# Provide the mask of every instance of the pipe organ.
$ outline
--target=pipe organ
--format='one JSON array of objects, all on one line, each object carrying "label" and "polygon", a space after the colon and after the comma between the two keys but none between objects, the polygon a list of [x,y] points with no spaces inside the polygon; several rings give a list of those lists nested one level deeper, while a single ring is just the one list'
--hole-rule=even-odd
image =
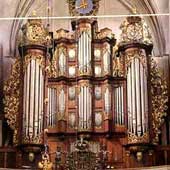
[{"label": "pipe organ", "polygon": [[[20,62],[15,69],[19,69],[11,75],[18,73],[22,83],[13,84],[20,90],[15,94],[10,83],[8,84],[5,92],[6,98],[5,107],[7,111],[6,116],[11,127],[14,131],[14,142],[18,149],[17,159],[20,164],[32,165],[30,157],[31,153],[35,155],[35,162],[39,160],[39,156],[43,149],[43,145],[45,145],[45,154],[52,152],[50,158],[57,169],[66,169],[70,166],[76,167],[76,162],[78,162],[78,167],[83,167],[86,160],[83,156],[83,153],[89,154],[93,161],[93,166],[88,161],[90,170],[100,166],[104,169],[108,166],[118,168],[154,165],[154,159],[149,158],[155,154],[155,140],[158,144],[157,135],[157,130],[159,127],[155,118],[156,112],[151,112],[156,108],[153,104],[154,92],[153,88],[151,61],[152,43],[150,38],[150,34],[142,18],[135,16],[127,18],[120,27],[122,31],[120,40],[116,43],[112,30],[105,28],[98,31],[98,24],[96,19],[90,18],[73,20],[72,23],[73,32],[61,29],[54,32],[52,38],[42,24],[41,20],[29,20],[23,28],[23,38],[19,46],[20,58]],[[15,107],[16,108],[15,117],[12,117],[13,110],[7,101],[10,93],[18,103]],[[82,158],[75,157],[77,154]],[[154,143],[151,139],[155,137]],[[142,158],[148,161],[141,161]],[[56,150],[56,158],[54,153]]]}]

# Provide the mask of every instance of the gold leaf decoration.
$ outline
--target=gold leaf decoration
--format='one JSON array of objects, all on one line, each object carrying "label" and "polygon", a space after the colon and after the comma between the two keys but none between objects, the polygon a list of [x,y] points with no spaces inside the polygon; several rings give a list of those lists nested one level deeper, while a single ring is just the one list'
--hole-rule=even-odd
[{"label": "gold leaf decoration", "polygon": [[129,144],[133,143],[131,144],[138,143],[148,143],[149,139],[149,134],[148,133],[144,133],[142,136],[138,136],[134,134],[129,132],[128,135],[128,142]]},{"label": "gold leaf decoration", "polygon": [[14,132],[14,133],[13,141],[16,145],[17,141],[18,123],[17,118],[19,113],[19,109],[20,87],[21,84],[20,79],[20,67],[21,63],[19,59],[17,59],[12,68],[12,72],[9,79],[6,82],[4,86],[4,107],[5,117],[7,118],[7,122],[8,124]]},{"label": "gold leaf decoration", "polygon": [[158,67],[155,61],[152,58],[151,65],[151,86],[152,104],[152,124],[154,132],[155,138],[154,136],[153,143],[158,143],[159,138],[160,130],[159,130],[163,122],[163,119],[166,115],[166,111],[168,107],[167,108],[168,96],[168,91],[166,81],[162,78],[162,74],[160,69]]}]

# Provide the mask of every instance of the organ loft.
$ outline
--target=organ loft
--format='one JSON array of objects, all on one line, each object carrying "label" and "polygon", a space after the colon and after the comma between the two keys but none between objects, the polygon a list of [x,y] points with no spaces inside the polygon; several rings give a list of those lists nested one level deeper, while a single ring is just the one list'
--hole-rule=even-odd
[{"label": "organ loft", "polygon": [[160,158],[157,153],[157,147],[159,144],[159,137],[161,126],[166,115],[167,101],[167,88],[166,83],[160,73],[157,65],[152,56],[153,43],[150,31],[144,19],[136,14],[123,19],[120,26],[121,34],[119,39],[116,39],[114,34],[111,29],[107,28],[99,29],[97,17],[89,17],[97,13],[99,5],[99,0],[93,0],[83,1],[77,0],[68,1],[70,13],[74,16],[70,23],[73,30],[69,31],[62,28],[52,33],[43,25],[43,21],[39,18],[30,17],[22,27],[22,33],[18,45],[19,55],[12,68],[11,75],[7,81],[4,88],[4,106],[5,118],[11,130],[12,144],[11,151],[3,158],[11,162],[10,167],[31,169],[56,170],[98,170],[152,166],[156,165],[156,160]]}]

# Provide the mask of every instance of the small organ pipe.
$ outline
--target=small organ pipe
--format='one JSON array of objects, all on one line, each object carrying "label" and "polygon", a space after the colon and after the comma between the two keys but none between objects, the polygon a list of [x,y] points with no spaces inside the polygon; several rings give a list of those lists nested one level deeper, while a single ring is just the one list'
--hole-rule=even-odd
[{"label": "small organ pipe", "polygon": [[34,134],[35,137],[37,135],[38,125],[38,106],[37,108],[38,104],[38,99],[39,95],[38,97],[39,82],[39,63],[38,65],[37,61],[35,61],[36,66],[35,77],[35,114],[34,112],[35,116],[34,127],[35,127]]},{"label": "small organ pipe", "polygon": [[140,81],[141,87],[141,105],[142,119],[142,133],[146,132],[145,131],[145,111],[144,108],[145,110],[144,105],[144,90],[145,92],[143,84],[144,79],[143,68],[142,64],[140,62],[140,73],[141,77]]},{"label": "small organ pipe", "polygon": [[138,136],[141,136],[141,116],[140,101],[140,93],[139,82],[140,84],[139,79],[139,75],[140,77],[139,70],[139,61],[136,57],[134,61],[135,63],[135,67],[136,77],[135,81],[136,80],[135,84],[136,83],[135,87],[136,85],[136,106],[137,110],[136,108],[137,114],[137,132]]},{"label": "small organ pipe", "polygon": [[84,90],[85,94],[84,92],[85,98],[84,106],[85,112],[85,126],[84,126],[86,130],[87,128],[87,86],[84,86]]},{"label": "small organ pipe", "polygon": [[35,60],[31,60],[31,80],[30,84],[31,82],[30,97],[30,122],[29,131],[30,135],[33,135],[33,129],[34,123],[33,125],[34,119],[34,102],[35,98],[34,100],[35,95],[34,91],[35,79]]},{"label": "small organ pipe", "polygon": [[135,106],[135,88],[134,73],[134,60],[132,60],[131,66],[132,64],[131,74],[132,78],[131,76],[132,80],[132,88],[131,86],[132,90],[131,88],[132,94],[132,104],[133,102],[132,107],[133,123],[132,121],[133,125],[133,131],[135,135],[136,133],[136,113],[135,109],[136,111]]},{"label": "small organ pipe", "polygon": [[145,71],[144,72],[144,85],[145,91],[144,89],[145,101],[144,99],[145,103],[144,101],[145,105],[145,119],[146,119],[145,123],[146,131],[148,131],[148,116],[147,118],[148,110],[148,98],[147,93],[148,95],[147,88],[147,79]]},{"label": "small organ pipe", "polygon": [[[89,116],[88,120],[90,120],[91,120],[92,116],[92,95],[90,91],[90,87],[89,90]],[[90,121],[89,128],[91,128],[91,123],[93,122]]]},{"label": "small organ pipe", "polygon": [[126,123],[124,121],[124,97],[123,86],[121,86],[121,95],[122,103],[121,101],[122,113],[122,124]]}]

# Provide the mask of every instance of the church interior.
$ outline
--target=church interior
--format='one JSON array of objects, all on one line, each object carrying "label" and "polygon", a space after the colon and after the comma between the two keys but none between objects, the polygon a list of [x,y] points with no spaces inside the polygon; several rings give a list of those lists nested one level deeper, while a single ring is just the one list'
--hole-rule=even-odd
[{"label": "church interior", "polygon": [[154,168],[164,170],[170,168],[170,130],[170,31],[170,0],[14,0],[1,1],[0,12],[0,122],[0,169],[57,170],[82,170],[141,169]]}]

